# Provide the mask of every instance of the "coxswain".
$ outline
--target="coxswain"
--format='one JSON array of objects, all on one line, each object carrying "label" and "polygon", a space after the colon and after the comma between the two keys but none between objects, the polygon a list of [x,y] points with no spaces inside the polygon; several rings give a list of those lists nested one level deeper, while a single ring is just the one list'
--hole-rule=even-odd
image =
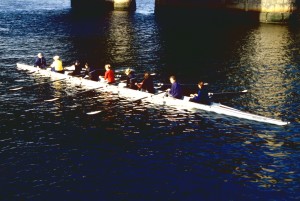
[{"label": "coxswain", "polygon": [[126,80],[126,86],[131,89],[135,89],[135,90],[139,88],[137,87],[136,82],[136,77],[135,72],[131,69],[129,68],[125,70],[125,73],[127,77]]},{"label": "coxswain", "polygon": [[167,95],[170,97],[172,97],[178,99],[182,99],[183,95],[182,97],[182,90],[180,84],[176,81],[176,77],[174,76],[170,76],[169,81],[170,79],[171,87],[172,88],[168,89],[168,91]]},{"label": "coxswain", "polygon": [[[115,83],[115,79],[114,72],[112,69],[112,68],[110,64],[106,64],[105,67],[105,71],[106,69],[104,76],[104,81],[108,83],[109,84]],[[100,77],[101,79],[101,76]]]},{"label": "coxswain", "polygon": [[54,71],[60,73],[64,73],[63,64],[62,66],[62,61],[61,61],[59,56],[54,56],[53,59],[54,60],[52,64],[49,66],[52,67],[52,71]]},{"label": "coxswain", "polygon": [[44,69],[47,67],[46,63],[46,59],[44,57],[42,53],[38,53],[34,63],[34,67],[38,67]]},{"label": "coxswain", "polygon": [[199,89],[197,94],[190,94],[191,98],[190,101],[198,103],[206,104],[209,105],[210,103],[210,101],[208,93],[207,88],[203,81],[199,81],[198,83],[198,87]]},{"label": "coxswain", "polygon": [[144,74],[144,78],[142,82],[140,83],[138,83],[136,84],[139,89],[143,91],[145,91],[149,93],[153,93],[154,95],[155,91],[152,77],[150,74],[151,73],[145,72]]}]

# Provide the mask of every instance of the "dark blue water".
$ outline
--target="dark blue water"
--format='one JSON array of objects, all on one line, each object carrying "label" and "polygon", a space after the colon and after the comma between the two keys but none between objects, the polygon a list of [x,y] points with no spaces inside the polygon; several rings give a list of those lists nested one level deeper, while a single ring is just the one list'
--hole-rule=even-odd
[{"label": "dark blue water", "polygon": [[[5,0],[0,2],[0,190],[0,200],[228,200],[298,200],[300,196],[299,134],[300,72],[300,30],[298,25],[283,25],[231,22],[193,13],[163,15],[154,15],[154,1],[138,0],[136,13],[114,12],[92,15],[78,15],[71,10],[69,1],[47,0]],[[12,87],[29,85],[51,81],[47,78],[15,69],[17,62],[32,64],[37,52],[43,52],[49,64],[53,55],[59,55],[67,67],[77,58],[101,69],[108,62],[118,71],[130,66],[139,73],[150,71],[156,73],[155,82],[167,82],[170,75],[176,74],[181,83],[192,84],[201,79],[209,83],[210,91],[215,92],[237,91],[247,89],[249,93],[239,96],[221,96],[217,101],[242,110],[291,122],[289,126],[283,127],[218,115],[201,111],[189,111],[145,103],[132,103],[116,94],[98,91],[92,91],[74,96],[68,96],[87,90],[66,81],[56,82],[12,92],[7,90]],[[56,96],[65,97],[55,102],[43,102]],[[95,110],[104,111],[97,115],[89,116],[85,113]],[[186,94],[197,89],[187,85],[184,90]],[[106,108],[119,105],[110,110]]]}]

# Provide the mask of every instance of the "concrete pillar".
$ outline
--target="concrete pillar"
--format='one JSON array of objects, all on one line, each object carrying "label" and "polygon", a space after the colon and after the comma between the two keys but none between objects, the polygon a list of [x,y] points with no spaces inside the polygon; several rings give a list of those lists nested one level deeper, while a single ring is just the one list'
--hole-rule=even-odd
[{"label": "concrete pillar", "polygon": [[134,0],[114,0],[114,10],[122,10],[135,11],[136,9],[136,1]]},{"label": "concrete pillar", "polygon": [[261,0],[261,6],[260,21],[263,22],[285,22],[289,20],[291,16],[296,10],[296,0],[275,0],[271,1],[265,0]]},{"label": "concrete pillar", "polygon": [[289,20],[291,16],[295,13],[300,3],[300,0],[155,0],[156,9],[160,10],[162,8],[184,8],[188,7],[195,8],[205,8],[213,10],[217,10],[222,9],[226,11],[234,11],[239,12],[243,14],[257,16],[257,20],[261,22],[285,22]]}]

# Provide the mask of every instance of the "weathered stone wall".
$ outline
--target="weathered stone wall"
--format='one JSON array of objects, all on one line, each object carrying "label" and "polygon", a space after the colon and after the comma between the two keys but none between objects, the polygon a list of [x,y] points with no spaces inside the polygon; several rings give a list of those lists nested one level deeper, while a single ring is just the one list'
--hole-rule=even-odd
[{"label": "weathered stone wall", "polygon": [[289,20],[290,16],[297,10],[297,6],[299,4],[300,0],[155,0],[156,8],[160,9],[161,8],[183,8],[187,7],[196,8],[196,7],[203,8],[218,9],[222,9],[230,11],[230,10],[240,12],[247,12],[249,15],[254,13],[259,16],[259,21],[264,22],[283,22]]},{"label": "weathered stone wall", "polygon": [[183,6],[183,7],[191,5],[192,6],[209,7],[213,8],[214,7],[221,7],[238,9],[245,10],[253,11],[266,12],[289,12],[294,9],[297,0],[155,0],[156,5],[159,6]]},{"label": "weathered stone wall", "polygon": [[136,10],[136,1],[134,0],[114,0],[114,10]]},{"label": "weathered stone wall", "polygon": [[225,6],[230,9],[234,9],[249,12],[258,12],[259,14],[259,20],[262,22],[283,22],[289,20],[290,16],[297,10],[297,7],[296,0],[229,0]]},{"label": "weathered stone wall", "polygon": [[[289,20],[292,15],[297,9],[300,5],[300,0],[155,0],[155,4],[156,10],[159,10],[167,8],[175,9],[189,8],[198,9],[196,8],[207,9],[211,9],[215,11],[221,9],[227,11],[236,11],[244,14],[249,15],[253,14],[257,16],[258,20],[262,22],[284,22]],[[94,10],[126,10],[131,11],[136,9],[136,0],[71,0],[71,4],[73,8],[81,9],[88,8]]]}]

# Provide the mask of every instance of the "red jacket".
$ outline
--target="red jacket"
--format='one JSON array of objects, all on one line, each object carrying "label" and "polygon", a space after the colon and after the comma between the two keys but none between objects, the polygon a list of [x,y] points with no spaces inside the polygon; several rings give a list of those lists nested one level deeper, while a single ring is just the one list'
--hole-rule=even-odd
[{"label": "red jacket", "polygon": [[104,77],[105,80],[109,83],[114,83],[115,81],[114,75],[114,71],[110,69],[106,71]]}]

